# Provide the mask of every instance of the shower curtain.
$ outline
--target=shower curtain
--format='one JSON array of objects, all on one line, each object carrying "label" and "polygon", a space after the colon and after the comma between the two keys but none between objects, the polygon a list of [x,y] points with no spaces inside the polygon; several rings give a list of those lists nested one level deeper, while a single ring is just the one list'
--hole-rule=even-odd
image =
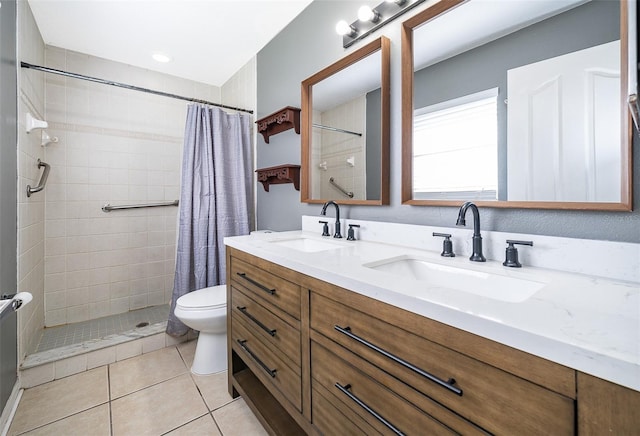
[{"label": "shower curtain", "polygon": [[229,114],[218,108],[194,104],[188,106],[183,155],[176,266],[171,306],[166,332],[173,336],[183,336],[189,329],[173,315],[177,298],[191,291],[224,283],[226,277],[224,237],[249,234],[250,228],[250,217],[252,178],[250,132],[250,116],[243,114]]}]

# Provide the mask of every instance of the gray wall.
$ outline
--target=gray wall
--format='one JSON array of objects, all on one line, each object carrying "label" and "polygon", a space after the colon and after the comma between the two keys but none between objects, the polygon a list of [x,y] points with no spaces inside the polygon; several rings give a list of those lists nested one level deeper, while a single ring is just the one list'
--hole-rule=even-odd
[{"label": "gray wall", "polygon": [[[384,34],[391,39],[391,204],[387,206],[342,206],[343,216],[347,218],[451,227],[455,226],[457,208],[402,205],[400,199],[401,177],[401,64],[400,23],[415,12],[408,14],[346,50],[342,48],[341,39],[334,31],[335,23],[341,19],[354,20],[357,9],[353,2],[327,1],[314,1],[288,26],[257,54],[257,118],[265,116],[283,107],[300,105],[300,82],[371,40]],[[640,191],[640,153],[634,160],[634,212],[616,212],[574,211],[482,208],[481,213],[483,228],[489,230],[617,241],[640,242]],[[318,215],[321,207],[300,202],[300,193],[289,184],[273,185],[268,193],[258,186],[257,195],[257,223],[259,229],[285,230],[300,229],[300,215]],[[300,164],[300,136],[291,130],[271,137],[268,145],[258,138],[257,153],[258,168],[288,163]],[[639,149],[637,134],[634,138],[634,150]]]},{"label": "gray wall", "polygon": [[[0,204],[0,283],[0,294],[14,294],[17,289],[16,244],[17,214],[16,180],[17,174],[17,87],[16,52],[16,0],[2,0],[0,11]],[[17,379],[17,330],[16,315],[14,314],[2,322],[0,329],[0,414],[4,408]]]}]

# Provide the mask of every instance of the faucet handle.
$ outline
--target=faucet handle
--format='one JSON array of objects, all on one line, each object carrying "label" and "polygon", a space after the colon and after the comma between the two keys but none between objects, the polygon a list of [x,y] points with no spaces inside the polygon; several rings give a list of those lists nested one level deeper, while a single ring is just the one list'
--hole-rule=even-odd
[{"label": "faucet handle", "polygon": [[443,250],[441,254],[441,256],[446,257],[455,257],[455,254],[453,253],[451,237],[453,235],[449,234],[433,232],[432,236],[437,237],[444,237],[443,244]]},{"label": "faucet handle", "polygon": [[322,236],[330,236],[329,231],[328,225],[328,221],[319,221],[319,223],[323,224],[323,231]]},{"label": "faucet handle", "polygon": [[356,224],[349,224],[348,234],[347,241],[354,241],[356,240],[354,232],[354,227],[356,228],[360,228],[360,225]]},{"label": "faucet handle", "polygon": [[524,245],[533,246],[533,241],[510,240],[506,240],[507,245],[505,256],[505,260],[503,263],[504,266],[518,268],[523,266],[518,260],[518,252],[514,245]]}]

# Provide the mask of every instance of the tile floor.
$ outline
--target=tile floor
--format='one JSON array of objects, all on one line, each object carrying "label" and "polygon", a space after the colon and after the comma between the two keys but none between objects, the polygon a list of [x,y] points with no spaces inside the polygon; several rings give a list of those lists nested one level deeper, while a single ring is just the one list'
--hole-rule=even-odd
[{"label": "tile floor", "polygon": [[170,305],[160,305],[105,317],[92,320],[53,327],[45,328],[35,352],[40,352],[74,344],[78,344],[87,341],[102,338],[111,335],[129,331],[136,329],[140,323],[145,323],[148,325],[162,322],[166,322],[170,309]]},{"label": "tile floor", "polygon": [[95,435],[162,435],[263,436],[266,432],[241,398],[234,400],[227,393],[227,373],[223,372],[208,376],[198,376],[191,374],[189,370],[195,350],[195,340],[97,368],[25,390],[14,416],[8,435],[50,436]]}]

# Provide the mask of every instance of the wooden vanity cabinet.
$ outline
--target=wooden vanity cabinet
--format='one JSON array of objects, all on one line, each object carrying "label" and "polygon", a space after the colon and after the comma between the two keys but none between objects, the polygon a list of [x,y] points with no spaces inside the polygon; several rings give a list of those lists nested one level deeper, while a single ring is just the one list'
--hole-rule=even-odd
[{"label": "wooden vanity cabinet", "polygon": [[229,370],[229,393],[235,397],[240,393],[262,423],[272,434],[285,435],[297,435],[311,432],[310,420],[311,412],[308,376],[308,308],[308,301],[297,282],[297,273],[239,251],[227,248],[227,314]]},{"label": "wooden vanity cabinet", "polygon": [[632,390],[578,371],[577,376],[577,385],[579,398],[578,405],[578,434],[589,436],[612,435],[640,435],[640,392]]},{"label": "wooden vanity cabinet", "polygon": [[405,434],[604,434],[603,429],[621,430],[616,434],[639,434],[640,393],[582,374],[563,366],[296,272],[232,248],[227,249],[228,277],[229,391],[234,396],[241,394],[269,432],[276,435],[297,434],[353,435],[392,434],[397,430]]}]

